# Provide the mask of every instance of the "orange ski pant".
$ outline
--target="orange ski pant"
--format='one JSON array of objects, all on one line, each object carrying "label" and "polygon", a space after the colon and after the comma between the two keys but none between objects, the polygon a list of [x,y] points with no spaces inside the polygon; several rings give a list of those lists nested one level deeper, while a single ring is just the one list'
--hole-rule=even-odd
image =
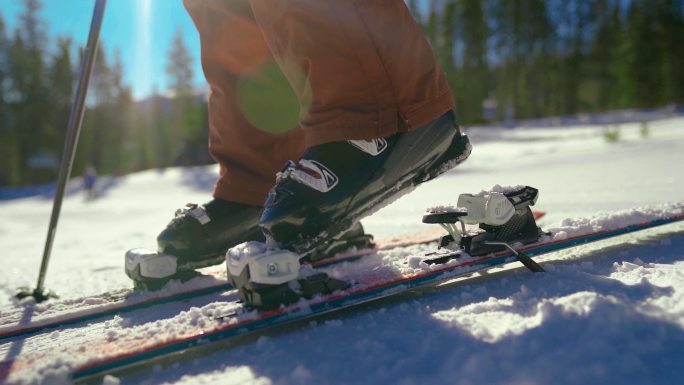
[{"label": "orange ski pant", "polygon": [[454,107],[454,101],[444,73],[436,61],[430,46],[402,0],[183,0],[198,30],[201,44],[201,60],[205,76],[210,86],[209,103],[209,151],[220,166],[220,177],[213,192],[215,197],[246,204],[261,205],[275,181],[275,174],[288,159],[297,160],[309,146],[335,141],[378,138],[417,128],[435,119]]}]

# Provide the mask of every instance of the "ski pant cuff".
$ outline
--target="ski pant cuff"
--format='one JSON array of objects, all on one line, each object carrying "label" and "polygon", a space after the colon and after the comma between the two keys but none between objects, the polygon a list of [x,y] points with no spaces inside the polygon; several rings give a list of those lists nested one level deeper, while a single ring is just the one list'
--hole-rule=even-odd
[{"label": "ski pant cuff", "polygon": [[397,133],[411,131],[421,127],[438,118],[456,106],[451,92],[447,91],[436,98],[427,101],[419,107],[409,111],[399,111],[393,107],[378,112],[376,120],[370,121],[365,120],[356,122],[352,120],[347,121],[339,120],[334,122],[318,124],[304,128],[305,148],[321,144],[339,141],[354,140],[367,140],[391,136]]},{"label": "ski pant cuff", "polygon": [[213,196],[217,198],[237,203],[258,206],[263,206],[266,197],[273,184],[263,183],[256,183],[252,181],[248,183],[243,183],[238,189],[234,183],[220,179],[216,184],[214,189]]}]

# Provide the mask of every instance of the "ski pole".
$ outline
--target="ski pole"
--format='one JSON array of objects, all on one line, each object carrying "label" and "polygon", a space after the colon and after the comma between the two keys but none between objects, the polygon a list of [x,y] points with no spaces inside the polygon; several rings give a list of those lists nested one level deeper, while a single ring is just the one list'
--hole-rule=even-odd
[{"label": "ski pole", "polygon": [[51,297],[57,297],[54,293],[44,288],[44,282],[58,222],[65,190],[72,168],[85,110],[85,101],[88,87],[98,45],[100,31],[103,19],[106,0],[96,0],[87,42],[80,70],[80,76],[69,117],[65,142],[58,177],[58,181],[44,250],[36,288],[32,291],[28,288],[21,291],[16,297],[21,298],[32,296],[38,303]]}]

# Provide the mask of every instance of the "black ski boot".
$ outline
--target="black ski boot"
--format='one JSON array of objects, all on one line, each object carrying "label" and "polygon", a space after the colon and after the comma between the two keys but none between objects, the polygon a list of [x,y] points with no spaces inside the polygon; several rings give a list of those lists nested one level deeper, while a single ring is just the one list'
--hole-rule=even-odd
[{"label": "black ski boot", "polygon": [[258,219],[263,207],[231,202],[216,198],[203,205],[189,204],[184,208],[177,210],[175,216],[157,238],[158,248],[159,253],[172,255],[178,258],[177,266],[178,270],[192,270],[222,263],[225,259],[225,253],[229,248],[241,243],[249,241],[264,241],[264,237],[258,227]]},{"label": "black ski boot", "polygon": [[259,213],[263,209],[259,206],[251,206],[218,199],[215,199],[203,205],[189,204],[184,208],[176,211],[175,216],[158,237],[158,252],[142,248],[127,250],[125,260],[125,272],[133,281],[136,288],[147,290],[157,290],[163,287],[171,280],[186,281],[199,275],[195,269],[223,263],[225,259],[225,253],[229,248],[246,241],[264,241],[263,236],[257,225]]},{"label": "black ski boot", "polygon": [[306,256],[320,244],[338,236],[363,217],[391,202],[417,185],[436,177],[465,160],[470,153],[471,149],[467,136],[463,135],[456,124],[453,112],[449,112],[417,130],[397,134],[385,139],[361,140],[328,143],[312,147],[296,162],[289,162],[277,176],[277,180],[266,201],[259,223],[266,234],[282,246]]},{"label": "black ski boot", "polygon": [[[195,269],[223,263],[228,249],[244,242],[253,241],[264,242],[265,238],[258,224],[259,214],[263,211],[261,207],[242,204],[216,199],[203,205],[189,204],[183,209],[177,211],[175,217],[161,233],[158,237],[158,251],[153,251],[142,248],[131,249],[126,254],[125,272],[134,282],[136,287],[147,290],[157,290],[171,280],[185,281],[200,275]],[[332,257],[349,250],[374,249],[373,237],[365,232],[359,224],[342,236],[319,245],[311,255],[301,261],[305,263]]]},{"label": "black ski boot", "polygon": [[[175,217],[157,239],[159,253],[174,255],[178,258],[178,270],[192,270],[218,264],[224,262],[225,254],[229,248],[241,243],[249,241],[265,242],[265,238],[258,226],[258,218],[263,208],[215,199],[203,205],[189,204],[183,209],[178,210]],[[349,250],[370,248],[374,247],[372,235],[365,233],[361,224],[357,223],[340,237],[330,239],[320,245],[301,262],[314,262],[321,259],[329,258]]]}]

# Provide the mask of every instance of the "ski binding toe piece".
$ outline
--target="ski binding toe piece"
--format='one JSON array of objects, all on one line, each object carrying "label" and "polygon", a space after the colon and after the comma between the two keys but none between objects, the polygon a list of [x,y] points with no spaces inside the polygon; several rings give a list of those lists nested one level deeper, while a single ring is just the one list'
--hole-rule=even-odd
[{"label": "ski binding toe piece", "polygon": [[296,302],[302,298],[311,298],[318,294],[327,294],[337,290],[343,290],[349,286],[346,282],[332,278],[323,273],[300,277],[300,256],[292,251],[270,247],[263,243],[254,241],[244,243],[230,249],[225,256],[230,280],[233,286],[238,289],[241,300],[251,307],[262,309],[274,308],[279,306]]}]

